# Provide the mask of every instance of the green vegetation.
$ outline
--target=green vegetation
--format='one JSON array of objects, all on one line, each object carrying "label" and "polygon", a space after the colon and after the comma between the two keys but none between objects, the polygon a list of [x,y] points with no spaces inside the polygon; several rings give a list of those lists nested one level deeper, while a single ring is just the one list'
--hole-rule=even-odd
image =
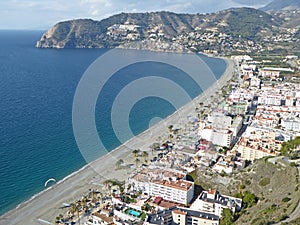
[{"label": "green vegetation", "polygon": [[244,208],[250,208],[256,204],[258,200],[258,197],[254,194],[248,191],[247,190],[244,194],[243,198],[243,202]]},{"label": "green vegetation", "polygon": [[147,215],[146,213],[142,212],[140,216],[140,219],[144,221],[146,219]]},{"label": "green vegetation", "polygon": [[263,214],[269,214],[275,212],[278,208],[279,207],[275,204],[270,205],[272,206],[266,208],[263,210],[262,211]]},{"label": "green vegetation", "polygon": [[291,199],[292,198],[286,197],[282,199],[282,202],[289,202]]},{"label": "green vegetation", "polygon": [[233,212],[229,209],[225,208],[227,209],[223,209],[221,216],[221,219],[219,224],[222,225],[233,225],[234,223],[234,217]]},{"label": "green vegetation", "polygon": [[270,178],[268,177],[261,179],[259,183],[260,186],[266,186],[270,184]]},{"label": "green vegetation", "polygon": [[291,158],[289,159],[298,159],[300,156],[300,152],[299,150],[295,150],[300,146],[300,137],[296,137],[296,138],[290,141],[284,142],[282,143],[280,151],[281,155],[287,156]]},{"label": "green vegetation", "polygon": [[260,31],[266,28],[272,28],[272,25],[274,25],[277,23],[272,20],[272,16],[264,12],[255,10],[254,9],[244,8],[240,8],[235,10],[234,10],[229,14],[228,21],[229,26],[225,27],[224,26],[224,31],[227,33],[233,34],[235,37],[239,37],[251,39],[255,39],[257,38]]},{"label": "green vegetation", "polygon": [[136,202],[133,198],[131,198],[128,196],[127,195],[124,199],[124,202],[128,204]]}]

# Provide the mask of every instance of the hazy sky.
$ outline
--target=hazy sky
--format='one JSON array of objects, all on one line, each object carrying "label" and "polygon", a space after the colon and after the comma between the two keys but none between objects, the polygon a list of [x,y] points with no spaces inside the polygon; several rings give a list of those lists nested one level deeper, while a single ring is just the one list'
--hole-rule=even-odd
[{"label": "hazy sky", "polygon": [[204,13],[215,12],[224,9],[235,7],[248,6],[258,8],[270,2],[272,0],[142,0],[144,1],[138,0],[0,0],[0,29],[48,29],[53,25],[59,21],[79,18],[89,18],[99,20],[120,12],[134,12],[157,11],[168,11],[190,13]]}]

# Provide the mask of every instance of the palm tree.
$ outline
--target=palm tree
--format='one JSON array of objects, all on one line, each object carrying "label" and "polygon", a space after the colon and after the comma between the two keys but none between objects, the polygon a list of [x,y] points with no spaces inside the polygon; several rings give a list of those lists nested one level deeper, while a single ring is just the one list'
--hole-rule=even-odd
[{"label": "palm tree", "polygon": [[135,157],[137,157],[140,151],[139,149],[137,149],[133,150],[132,154],[133,153]]},{"label": "palm tree", "polygon": [[88,200],[86,196],[82,197],[82,198],[80,202],[80,204],[82,207],[86,207],[87,201]]},{"label": "palm tree", "polygon": [[91,199],[92,203],[96,203],[97,200],[96,195],[97,195],[95,190],[93,189],[92,188],[91,195]]},{"label": "palm tree", "polygon": [[120,169],[120,167],[124,162],[124,160],[123,159],[119,159],[116,163],[116,168],[119,169]]},{"label": "palm tree", "polygon": [[127,191],[131,189],[132,185],[129,183],[127,186]]},{"label": "palm tree", "polygon": [[105,180],[103,183],[107,189],[111,184],[111,180]]},{"label": "palm tree", "polygon": [[140,159],[138,158],[135,159],[136,167],[140,161]]},{"label": "palm tree", "polygon": [[79,214],[80,210],[80,206],[78,203],[76,206],[76,209],[78,220],[79,225],[81,224],[80,221],[80,215]]},{"label": "palm tree", "polygon": [[169,132],[171,132],[173,128],[173,125],[169,125],[168,128]]},{"label": "palm tree", "polygon": [[113,181],[111,180],[108,180],[104,181],[105,188],[106,187],[109,191],[111,194],[112,184],[113,186]]},{"label": "palm tree", "polygon": [[57,216],[55,220],[55,223],[58,224],[62,221],[61,220],[60,216]]},{"label": "palm tree", "polygon": [[76,204],[73,203],[70,205],[69,212],[73,217],[76,211]]},{"label": "palm tree", "polygon": [[154,143],[150,146],[152,152],[152,156],[154,151],[155,150],[160,147],[160,144],[156,142]]},{"label": "palm tree", "polygon": [[149,155],[148,152],[144,151],[143,150],[142,154],[143,159],[144,157],[145,163]]},{"label": "palm tree", "polygon": [[80,219],[79,212],[80,208],[79,204],[72,203],[70,207],[70,210],[69,210],[73,217],[76,212],[77,212],[77,214],[79,225],[80,225]]}]

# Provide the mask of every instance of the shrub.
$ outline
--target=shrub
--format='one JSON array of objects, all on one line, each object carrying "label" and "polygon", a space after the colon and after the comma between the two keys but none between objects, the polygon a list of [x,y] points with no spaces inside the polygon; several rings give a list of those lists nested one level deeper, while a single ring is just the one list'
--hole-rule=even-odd
[{"label": "shrub", "polygon": [[252,193],[248,191],[246,191],[243,198],[243,203],[245,207],[245,208],[249,208],[256,204],[258,200],[257,196],[256,196]]},{"label": "shrub", "polygon": [[245,183],[247,185],[251,185],[251,181],[250,180],[246,180]]},{"label": "shrub", "polygon": [[264,186],[268,186],[266,185],[270,184],[270,178],[264,178],[260,180],[259,185],[263,187]]},{"label": "shrub", "polygon": [[286,197],[282,199],[282,202],[289,202],[291,199],[292,198]]}]

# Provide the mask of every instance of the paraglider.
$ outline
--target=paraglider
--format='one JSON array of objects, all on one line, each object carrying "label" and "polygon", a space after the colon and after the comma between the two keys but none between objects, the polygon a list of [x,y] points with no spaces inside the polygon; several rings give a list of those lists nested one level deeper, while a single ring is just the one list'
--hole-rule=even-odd
[{"label": "paraglider", "polygon": [[57,181],[53,178],[51,178],[47,180],[44,185],[46,187],[48,183],[52,181],[55,182]]}]

